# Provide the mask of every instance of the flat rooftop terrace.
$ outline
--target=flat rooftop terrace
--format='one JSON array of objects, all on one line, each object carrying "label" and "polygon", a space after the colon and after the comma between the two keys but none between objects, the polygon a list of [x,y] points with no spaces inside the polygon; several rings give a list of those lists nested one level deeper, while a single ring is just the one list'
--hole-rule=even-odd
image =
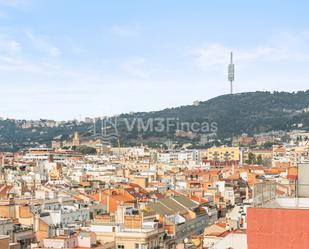
[{"label": "flat rooftop terrace", "polygon": [[277,208],[296,209],[309,209],[309,198],[292,198],[286,197],[288,198],[277,198],[269,201],[265,203],[264,204],[262,207],[267,208]]}]

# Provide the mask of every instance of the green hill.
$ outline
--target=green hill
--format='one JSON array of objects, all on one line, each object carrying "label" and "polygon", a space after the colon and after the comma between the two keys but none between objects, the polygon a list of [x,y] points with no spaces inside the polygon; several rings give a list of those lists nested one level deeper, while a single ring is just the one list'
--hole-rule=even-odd
[{"label": "green hill", "polygon": [[[122,144],[131,144],[144,142],[148,143],[164,141],[168,139],[197,142],[201,134],[208,134],[214,131],[210,129],[208,132],[200,131],[194,132],[195,137],[189,139],[175,136],[175,131],[180,129],[175,125],[167,128],[167,120],[172,120],[172,123],[192,123],[196,122],[199,124],[207,123],[210,125],[216,123],[216,135],[220,138],[225,138],[244,133],[253,134],[275,130],[283,130],[287,131],[292,129],[299,128],[309,130],[309,90],[291,93],[285,92],[250,92],[231,95],[224,95],[199,103],[199,105],[190,105],[166,109],[154,112],[141,112],[130,114],[122,114],[117,117],[117,128],[120,138]],[[82,134],[91,132],[93,128],[91,124],[68,122],[60,127],[51,128],[43,127],[39,127],[27,129],[22,129],[20,123],[23,121],[13,120],[2,120],[0,123],[0,150],[14,150],[26,147],[32,147],[42,144],[50,145],[52,139],[57,136],[62,135],[62,138],[66,139],[76,130]],[[160,120],[165,124],[164,129],[159,131],[155,129],[159,126]],[[144,126],[150,125],[144,130],[139,129],[138,122],[142,122]],[[113,130],[112,127],[106,127],[108,132]],[[97,124],[97,129],[100,129],[100,120]],[[132,126],[132,130],[128,130],[128,124]],[[146,123],[150,120],[154,123]]]},{"label": "green hill", "polygon": [[197,106],[191,105],[167,109],[161,111],[145,113],[136,113],[133,115],[120,115],[128,118],[136,117],[145,119],[158,117],[169,118],[179,118],[180,121],[196,122],[217,122],[217,133],[219,137],[223,137],[245,133],[251,134],[256,133],[265,132],[273,130],[287,130],[295,128],[295,124],[302,123],[304,129],[309,129],[309,108],[309,95],[309,90],[305,92],[301,91],[296,93],[278,92],[252,92],[229,95],[223,95],[201,103]]}]

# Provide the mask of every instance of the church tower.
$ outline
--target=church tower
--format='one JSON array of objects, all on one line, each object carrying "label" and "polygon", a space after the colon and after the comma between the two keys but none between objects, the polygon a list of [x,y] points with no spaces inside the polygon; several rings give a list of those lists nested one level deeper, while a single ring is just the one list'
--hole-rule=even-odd
[{"label": "church tower", "polygon": [[76,132],[78,131],[74,132],[73,141],[72,145],[75,146],[79,146],[80,144],[80,137],[78,132]]}]

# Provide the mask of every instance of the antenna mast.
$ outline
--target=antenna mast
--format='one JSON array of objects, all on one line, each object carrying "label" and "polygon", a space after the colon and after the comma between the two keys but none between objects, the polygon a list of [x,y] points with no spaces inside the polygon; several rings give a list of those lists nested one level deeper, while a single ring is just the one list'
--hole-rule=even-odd
[{"label": "antenna mast", "polygon": [[233,84],[235,72],[235,67],[233,63],[233,52],[231,52],[230,55],[230,64],[228,66],[228,80],[230,83],[230,94],[233,94]]}]

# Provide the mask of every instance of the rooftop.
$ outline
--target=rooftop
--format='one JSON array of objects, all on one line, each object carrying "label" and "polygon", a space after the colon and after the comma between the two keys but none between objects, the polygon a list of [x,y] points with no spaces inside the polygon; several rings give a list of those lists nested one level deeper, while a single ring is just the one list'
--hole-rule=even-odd
[{"label": "rooftop", "polygon": [[309,198],[277,198],[275,199],[270,201],[266,203],[265,203],[264,207],[267,208],[277,208],[296,209],[309,209]]}]

